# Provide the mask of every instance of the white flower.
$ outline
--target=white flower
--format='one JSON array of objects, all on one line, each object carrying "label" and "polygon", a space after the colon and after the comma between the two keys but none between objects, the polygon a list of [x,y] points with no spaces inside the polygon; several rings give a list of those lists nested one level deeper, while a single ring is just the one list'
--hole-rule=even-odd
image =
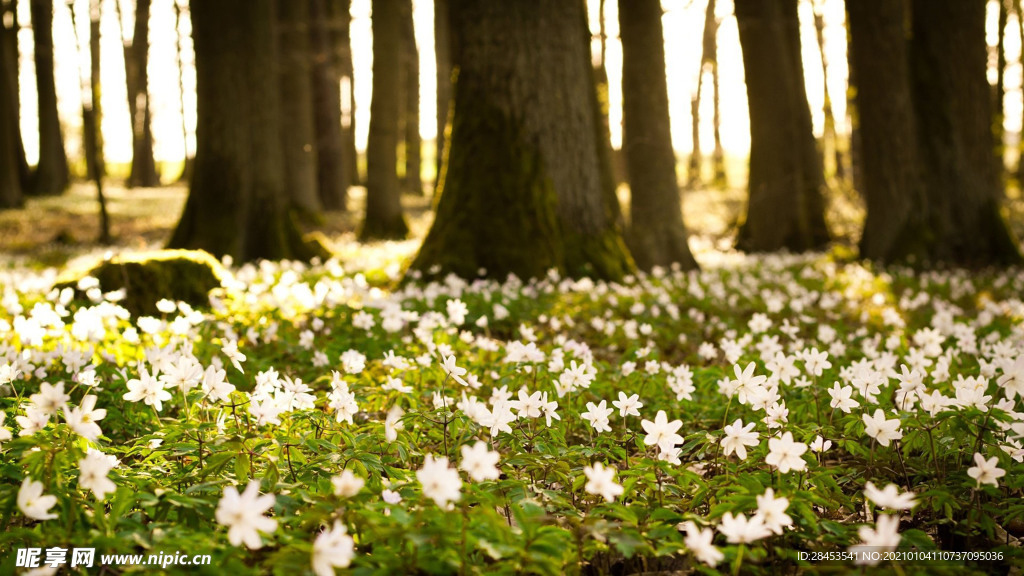
[{"label": "white flower", "polygon": [[259,481],[251,480],[240,495],[235,486],[227,486],[215,512],[215,517],[218,523],[228,527],[228,540],[234,547],[243,544],[250,549],[258,549],[264,546],[258,532],[270,534],[277,529],[277,521],[263,515],[274,506],[275,498],[273,494],[259,495]]},{"label": "white flower", "polygon": [[317,576],[335,576],[335,568],[344,568],[349,566],[354,556],[354,540],[347,532],[345,527],[340,520],[335,520],[333,527],[322,531],[314,541],[311,564],[314,572]]},{"label": "white flower", "polygon": [[230,340],[222,345],[221,350],[224,355],[228,357],[234,367],[240,372],[245,373],[240,363],[246,361],[246,356],[240,352],[237,346],[237,342],[234,340]]},{"label": "white flower", "polygon": [[795,442],[790,432],[785,432],[781,438],[773,438],[769,439],[769,453],[766,458],[766,463],[770,465],[778,468],[780,473],[787,473],[792,470],[798,471],[806,469],[806,462],[802,457],[809,447],[803,443]]},{"label": "white flower", "polygon": [[31,403],[26,406],[26,414],[23,416],[16,416],[15,421],[21,428],[19,435],[21,437],[31,435],[44,429],[49,422],[49,414],[39,409]]},{"label": "white flower", "polygon": [[49,416],[57,413],[66,406],[66,404],[70,397],[64,393],[64,382],[58,382],[55,386],[43,381],[38,393],[31,395],[29,399],[32,404],[40,411]]},{"label": "white flower", "polygon": [[737,379],[730,381],[730,387],[737,396],[738,401],[742,404],[747,404],[749,396],[757,391],[767,381],[767,377],[763,375],[753,375],[756,368],[755,363],[751,362],[742,371],[738,365],[734,365],[734,372]]},{"label": "white flower", "polygon": [[468,386],[468,383],[461,377],[466,374],[467,370],[457,366],[455,357],[452,355],[446,357],[442,355],[443,360],[442,363],[442,367],[446,374],[464,386]]},{"label": "white flower", "polygon": [[558,406],[557,401],[548,401],[548,394],[545,390],[542,395],[541,404],[547,426],[550,427],[552,419],[561,420],[560,416],[556,413]]},{"label": "white flower", "polygon": [[166,388],[178,388],[183,392],[187,392],[198,385],[203,378],[203,368],[193,357],[183,354],[172,364],[167,369],[166,373],[162,374],[160,378]]},{"label": "white flower", "polygon": [[873,554],[866,554],[866,552],[882,552],[894,550],[899,545],[901,537],[898,531],[899,520],[898,516],[878,515],[874,529],[870,526],[861,526],[858,530],[858,534],[862,541],[859,545],[851,546],[848,551],[857,554],[855,558],[856,564],[864,564],[873,565],[878,564],[880,556]]},{"label": "white flower", "polygon": [[97,500],[103,500],[107,493],[116,491],[116,484],[107,477],[108,473],[115,464],[109,457],[98,451],[90,451],[85,458],[79,460],[80,475],[79,480],[79,486],[83,489],[93,491]]},{"label": "white flower", "polygon": [[614,412],[614,408],[607,408],[607,400],[601,400],[600,404],[595,405],[593,402],[588,402],[586,406],[589,412],[582,413],[581,417],[589,422],[596,432],[606,432],[611,431],[609,424],[609,416]]},{"label": "white flower", "polygon": [[657,445],[663,451],[668,451],[678,445],[683,443],[683,439],[677,432],[682,425],[682,421],[678,419],[671,422],[668,421],[665,411],[659,410],[653,422],[645,419],[641,421],[641,425],[647,434],[644,440],[646,446]]},{"label": "white flower", "polygon": [[398,431],[404,429],[404,425],[402,418],[406,412],[397,404],[394,404],[389,410],[385,418],[384,427],[385,425],[385,438],[390,444],[397,439]]},{"label": "white flower", "polygon": [[784,528],[792,525],[793,521],[786,513],[789,503],[788,498],[782,497],[775,497],[773,488],[767,488],[764,494],[756,497],[757,505],[758,509],[754,516],[755,519],[760,519],[767,528],[772,532],[778,535],[782,534]]},{"label": "white flower", "polygon": [[468,473],[474,481],[479,482],[486,480],[497,480],[500,476],[500,471],[496,466],[500,458],[500,453],[489,450],[487,443],[478,440],[472,447],[465,445],[461,446],[462,460],[459,467]]},{"label": "white flower", "polygon": [[331,478],[334,491],[334,495],[344,498],[349,498],[355,496],[362,489],[365,484],[365,480],[346,469],[339,475]]},{"label": "white flower", "polygon": [[201,385],[205,397],[213,402],[223,402],[228,401],[231,393],[235,391],[236,387],[232,384],[226,381],[226,371],[218,368],[212,364],[205,369]]},{"label": "white flower", "polygon": [[889,446],[892,440],[902,439],[903,435],[900,429],[900,422],[899,418],[890,420],[886,419],[883,410],[879,408],[875,410],[874,415],[869,417],[867,414],[861,415],[866,427],[865,433],[870,437],[875,439],[883,446]]},{"label": "white flower", "polygon": [[623,493],[624,488],[614,481],[615,467],[605,468],[602,463],[597,462],[590,466],[585,466],[583,470],[588,480],[584,487],[585,491],[590,494],[602,496],[606,501],[610,502]]},{"label": "white flower", "polygon": [[134,402],[143,401],[145,404],[153,406],[158,412],[162,410],[162,402],[171,399],[171,394],[166,390],[161,382],[154,377],[144,368],[140,368],[140,378],[129,380],[126,384],[129,391],[122,396],[126,400]]},{"label": "white flower", "polygon": [[17,500],[18,507],[25,516],[34,520],[45,520],[57,518],[57,514],[48,512],[57,502],[57,498],[52,495],[43,495],[43,484],[26,476],[18,493]]},{"label": "white flower", "polygon": [[525,389],[520,389],[518,393],[518,400],[513,400],[509,402],[509,406],[517,412],[517,416],[521,419],[530,418],[536,418],[541,416],[542,405],[541,400],[543,394],[539,391],[529,395]]},{"label": "white flower", "polygon": [[831,448],[832,444],[830,440],[825,439],[821,436],[817,435],[811,443],[809,447],[811,451],[818,453],[823,453]]},{"label": "white flower", "polygon": [[87,395],[83,397],[81,405],[70,410],[64,409],[65,419],[69,426],[79,435],[89,440],[94,441],[99,437],[102,431],[96,421],[103,419],[106,415],[106,409],[95,409],[95,404],[98,398],[94,395]]},{"label": "white flower", "polygon": [[757,446],[759,443],[758,434],[752,430],[755,425],[754,421],[744,426],[742,419],[737,419],[733,424],[725,426],[724,431],[725,434],[721,441],[724,456],[730,456],[734,451],[740,460],[744,460],[747,456],[746,446]]},{"label": "white flower", "polygon": [[828,391],[831,397],[830,407],[841,410],[845,413],[849,414],[852,408],[859,406],[859,401],[852,399],[853,390],[852,386],[842,387],[837,381]]},{"label": "white flower", "polygon": [[917,503],[914,497],[916,493],[909,491],[900,495],[898,486],[890,483],[884,489],[880,490],[869,480],[866,484],[864,491],[865,496],[877,505],[881,507],[893,510],[908,510],[914,507]]},{"label": "white flower", "polygon": [[365,367],[366,356],[356,350],[349,349],[340,356],[340,360],[346,373],[351,374],[358,374],[362,372]]},{"label": "white flower", "polygon": [[685,544],[695,556],[700,561],[712,567],[716,566],[724,558],[724,554],[712,544],[714,536],[714,532],[711,528],[699,529],[693,521],[688,521],[683,524],[687,534],[685,540]]},{"label": "white flower", "polygon": [[732,544],[744,544],[751,543],[764,538],[770,536],[771,532],[760,517],[754,516],[748,520],[744,514],[739,514],[735,516],[730,512],[726,512],[718,528],[719,532],[726,536],[728,542]]},{"label": "white flower", "polygon": [[618,394],[618,400],[612,402],[614,407],[619,409],[620,417],[635,416],[640,417],[639,409],[643,407],[643,403],[639,401],[639,394],[634,394],[627,397],[626,394],[620,391]]},{"label": "white flower", "polygon": [[998,457],[993,457],[986,460],[983,455],[975,452],[974,456],[975,466],[969,468],[967,472],[970,477],[976,480],[978,488],[983,484],[989,484],[998,487],[998,479],[1005,475],[1006,471],[998,467]]},{"label": "white flower", "polygon": [[433,499],[439,507],[446,508],[450,502],[458,501],[461,496],[460,492],[462,483],[457,471],[449,467],[449,460],[445,457],[435,458],[432,454],[427,454],[422,469],[416,472],[417,480],[421,483],[424,496]]}]

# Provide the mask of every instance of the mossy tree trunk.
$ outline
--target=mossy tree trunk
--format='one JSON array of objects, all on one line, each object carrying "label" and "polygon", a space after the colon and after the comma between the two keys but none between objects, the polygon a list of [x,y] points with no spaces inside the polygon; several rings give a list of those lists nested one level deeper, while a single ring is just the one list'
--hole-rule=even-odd
[{"label": "mossy tree trunk", "polygon": [[340,73],[331,34],[331,13],[328,6],[333,0],[310,0],[309,10],[310,18],[310,45],[312,52],[312,84],[317,163],[318,193],[323,208],[327,210],[345,210],[347,203],[347,191],[349,183],[345,181],[346,173],[343,168],[344,150],[341,125],[340,94]]},{"label": "mossy tree trunk", "polygon": [[856,78],[855,95],[862,149],[863,185],[861,192],[866,202],[867,214],[860,245],[861,257],[888,262],[899,261],[922,249],[927,240],[927,231],[923,216],[926,204],[919,166],[918,145],[911,94],[904,24],[907,4],[904,0],[856,0],[847,2],[848,23],[850,38],[850,64]]},{"label": "mossy tree trunk", "polygon": [[7,28],[4,21],[0,18],[0,117],[3,121],[0,125],[0,209],[22,206],[23,200],[22,184],[19,177],[17,151],[19,126],[17,121],[11,121],[17,118],[15,94],[16,89],[12,80],[17,72],[12,73],[16,68],[15,55],[11,53],[8,35],[14,32]]},{"label": "mossy tree trunk", "polygon": [[151,0],[136,0],[134,33],[131,41],[125,43],[124,51],[126,72],[127,95],[132,134],[133,152],[130,174],[128,181],[128,187],[159,187],[160,181],[154,156],[148,86],[149,21]]},{"label": "mossy tree trunk", "polygon": [[316,136],[314,122],[311,62],[309,42],[309,6],[307,2],[290,0],[277,0],[280,55],[279,79],[281,94],[281,136],[285,167],[286,187],[291,203],[302,216],[308,219],[316,219],[322,211],[318,190]]},{"label": "mossy tree trunk", "polygon": [[810,111],[805,92],[800,51],[799,22],[797,14],[797,0],[735,0],[735,9],[742,51],[747,89],[751,136],[749,180],[749,198],[746,217],[739,230],[738,247],[750,251],[773,251],[785,249],[796,252],[820,248],[827,244],[829,237],[824,218],[824,175],[812,128]]},{"label": "mossy tree trunk", "polygon": [[912,98],[915,106],[918,141],[921,145],[926,201],[919,209],[927,211],[928,235],[919,255],[923,259],[970,265],[1014,263],[1022,261],[1019,249],[1001,212],[1004,198],[997,161],[993,154],[992,99],[987,77],[987,52],[985,36],[986,7],[984,2],[955,0],[916,0],[912,6],[912,35],[910,50]]},{"label": "mossy tree trunk", "polygon": [[[20,28],[18,20],[18,2],[14,0],[1,0],[0,5],[0,17],[9,18],[12,26],[5,31],[5,44],[0,46],[0,50],[8,50],[10,64],[8,68],[13,97],[13,102],[11,108],[12,116],[10,120],[16,128],[20,126],[20,81],[19,77],[20,63],[20,54],[17,37]],[[28,165],[25,151],[23,137],[19,127],[16,131],[15,150],[19,182],[24,192],[30,192],[30,180],[31,172]]]},{"label": "mossy tree trunk", "polygon": [[421,172],[422,145],[419,128],[420,121],[419,108],[420,103],[419,64],[419,52],[416,43],[412,0],[401,0],[402,14],[401,23],[402,59],[401,92],[404,97],[404,103],[400,129],[403,140],[404,178],[403,186],[409,193],[420,196],[424,193]]},{"label": "mossy tree trunk", "polygon": [[687,269],[697,268],[687,243],[687,234],[682,217],[680,193],[675,171],[676,163],[671,137],[660,0],[619,0],[619,19],[623,53],[623,107],[624,125],[623,144],[631,193],[631,219],[628,237],[630,249],[639,268],[649,270],[655,266],[667,266],[677,262]]},{"label": "mossy tree trunk", "polygon": [[359,236],[361,241],[404,238],[408,231],[401,204],[401,190],[397,169],[397,153],[400,134],[399,116],[404,105],[400,88],[404,71],[402,67],[402,3],[395,0],[372,0],[373,57],[373,84],[370,121],[367,145],[367,182],[365,218]]},{"label": "mossy tree trunk", "polygon": [[553,267],[568,275],[620,278],[634,266],[622,239],[606,143],[599,142],[599,114],[582,2],[458,0],[451,2],[453,28],[460,46],[452,58],[458,67],[451,132],[436,219],[412,267],[427,272],[453,273],[471,278],[483,271],[499,279],[512,272],[522,277],[540,277]]},{"label": "mossy tree trunk", "polygon": [[437,124],[436,139],[436,173],[434,185],[435,196],[439,190],[442,175],[442,171],[448,137],[447,133],[452,95],[452,77],[453,69],[451,57],[452,47],[449,0],[434,0],[434,30],[436,77],[436,120]]},{"label": "mossy tree trunk", "polygon": [[204,249],[218,257],[229,255],[237,262],[259,259],[309,259],[313,254],[312,247],[303,242],[286,194],[284,159],[281,142],[281,115],[274,0],[220,0],[216,2],[197,1],[191,5],[196,62],[197,92],[197,150],[191,188],[184,212],[170,242],[172,248]]},{"label": "mossy tree trunk", "polygon": [[32,178],[32,183],[29,192],[34,195],[54,195],[63,193],[69,183],[69,171],[58,112],[54,72],[54,54],[52,29],[53,13],[53,0],[30,0],[30,14],[33,25],[38,114],[39,152],[37,165]]}]

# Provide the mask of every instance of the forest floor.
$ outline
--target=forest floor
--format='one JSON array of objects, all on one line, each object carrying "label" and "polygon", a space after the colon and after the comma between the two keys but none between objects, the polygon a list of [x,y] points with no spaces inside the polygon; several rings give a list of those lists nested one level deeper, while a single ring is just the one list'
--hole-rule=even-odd
[{"label": "forest floor", "polygon": [[[187,185],[174,184],[158,188],[128,189],[119,184],[106,183],[105,191],[114,239],[113,245],[98,244],[99,220],[95,189],[90,183],[77,182],[63,196],[28,198],[24,209],[0,211],[0,256],[6,263],[33,266],[61,266],[74,259],[108,251],[158,249],[167,242],[182,211],[187,197]],[[706,248],[729,249],[745,203],[745,190],[733,187],[726,189],[684,190],[684,218],[690,234]],[[328,213],[321,222],[307,228],[323,232],[333,243],[340,255],[355,255],[357,244],[355,240],[363,212],[365,188],[355,187],[350,190],[349,211]],[[863,219],[863,205],[853,192],[839,190],[831,194],[828,215],[830,227],[838,243],[855,246]],[[431,196],[404,195],[403,202],[412,232],[408,241],[387,244],[387,250],[396,251],[395,258],[411,255],[429,229],[433,216]],[[1010,219],[1018,238],[1024,238],[1024,199],[1017,189],[1010,189],[1008,205]],[[621,186],[618,193],[628,220],[629,187]]]}]

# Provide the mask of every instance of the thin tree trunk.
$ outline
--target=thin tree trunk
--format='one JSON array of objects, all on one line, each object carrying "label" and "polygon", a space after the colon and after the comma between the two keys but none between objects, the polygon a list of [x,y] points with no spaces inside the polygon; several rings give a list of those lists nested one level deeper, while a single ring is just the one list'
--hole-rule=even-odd
[{"label": "thin tree trunk", "polygon": [[30,11],[33,27],[35,56],[39,135],[39,158],[32,180],[30,192],[35,195],[56,195],[64,192],[69,183],[69,168],[62,135],[57,105],[54,71],[54,54],[52,28],[53,14],[53,0],[30,0]]},{"label": "thin tree trunk", "polygon": [[341,129],[340,92],[340,75],[331,30],[339,24],[330,17],[333,13],[328,10],[329,0],[310,0],[310,45],[312,52],[312,78],[314,117],[316,135],[318,190],[321,203],[325,210],[345,210],[347,203],[347,190],[346,173],[342,167],[345,155]]},{"label": "thin tree trunk", "polygon": [[90,110],[93,117],[91,122],[83,123],[83,133],[87,133],[85,138],[86,157],[92,156],[93,161],[87,161],[87,168],[88,178],[95,181],[102,180],[106,175],[106,170],[104,154],[104,143],[102,131],[101,76],[101,52],[100,54],[102,0],[89,0],[90,18],[89,36],[90,60]]},{"label": "thin tree trunk", "polygon": [[818,50],[823,74],[823,90],[824,100],[822,108],[824,117],[822,144],[822,155],[825,162],[832,162],[833,174],[836,181],[840,182],[845,178],[844,161],[838,139],[830,92],[828,86],[829,72],[824,35],[824,16],[822,10],[821,0],[813,0],[812,5]]},{"label": "thin tree trunk", "polygon": [[15,121],[18,117],[15,98],[16,88],[12,79],[17,75],[16,53],[12,53],[8,35],[15,33],[6,27],[3,11],[0,11],[0,117],[3,121],[0,125],[0,209],[19,207],[23,204],[22,185],[19,176],[17,147],[19,138],[19,123]]},{"label": "thin tree trunk", "polygon": [[631,193],[631,223],[628,238],[631,251],[639,268],[649,270],[654,267],[680,263],[686,270],[698,267],[687,245],[687,234],[683,221],[679,187],[676,179],[675,160],[671,137],[660,0],[619,0],[619,19],[623,53],[623,86],[624,146]]},{"label": "thin tree trunk", "polygon": [[424,193],[421,172],[421,141],[419,129],[419,88],[419,58],[414,29],[412,0],[403,0],[401,29],[402,37],[402,92],[405,96],[404,100],[401,131],[404,143],[404,160],[405,176],[404,187],[409,193],[420,196]]},{"label": "thin tree trunk", "polygon": [[28,165],[25,151],[23,138],[20,128],[20,112],[21,108],[20,95],[20,52],[18,44],[18,34],[20,27],[18,21],[18,2],[14,0],[4,0],[0,5],[0,15],[8,13],[12,24],[11,28],[6,31],[6,43],[0,50],[7,49],[10,60],[9,70],[13,99],[11,109],[13,113],[12,123],[17,127],[15,149],[18,179],[23,192],[29,193],[31,184],[31,172]]},{"label": "thin tree trunk", "polygon": [[1003,125],[1005,115],[1004,108],[1005,86],[1005,72],[1007,65],[1005,46],[1005,39],[1008,17],[1007,0],[999,0],[998,27],[998,36],[997,45],[995,49],[997,54],[997,79],[996,84],[993,88],[993,108],[994,112],[993,131],[995,146],[994,152],[997,159],[1001,183],[1006,172],[1005,151],[1005,133]]},{"label": "thin tree trunk", "polygon": [[322,208],[318,192],[316,134],[314,123],[310,42],[308,2],[289,0],[276,0],[280,51],[279,80],[281,93],[282,139],[286,181],[286,188],[291,203],[302,216],[308,219],[315,219],[320,216]]},{"label": "thin tree trunk", "polygon": [[183,142],[183,167],[178,179],[179,182],[188,182],[191,178],[194,158],[188,147],[188,129],[185,115],[186,111],[184,74],[185,70],[182,41],[183,36],[182,27],[183,7],[178,3],[185,0],[172,0],[175,14],[175,32],[176,60],[178,71],[179,102],[181,111],[181,123]]},{"label": "thin tree trunk", "polygon": [[[700,140],[700,103],[702,95],[704,71],[709,68],[713,76],[714,101],[715,147],[716,163],[722,163],[722,153],[719,129],[719,103],[717,69],[717,34],[718,22],[715,16],[716,0],[709,0],[706,7],[702,41],[702,53],[698,73],[698,83],[696,91],[691,99],[691,111],[693,151],[690,158],[688,173],[689,175],[688,188],[699,188],[703,180],[701,175],[702,155]],[[715,179],[718,180],[717,167]]]},{"label": "thin tree trunk", "polygon": [[446,145],[448,138],[447,130],[451,112],[450,108],[452,92],[452,76],[451,45],[452,41],[450,30],[449,0],[434,0],[434,39],[435,43],[437,122],[436,151],[436,174],[434,186],[435,198],[440,188],[443,175],[444,158],[447,152]]},{"label": "thin tree trunk", "polygon": [[452,272],[467,278],[484,273],[501,279],[511,272],[523,278],[544,276],[551,267],[569,275],[620,278],[634,266],[622,240],[617,207],[606,144],[599,141],[601,131],[583,4],[578,2],[455,0],[452,4],[453,30],[458,48],[453,59],[458,66],[450,140],[436,220],[411,268],[431,274]]},{"label": "thin tree trunk", "polygon": [[197,82],[197,151],[191,188],[184,212],[169,244],[173,248],[203,249],[218,257],[229,256],[238,262],[260,259],[310,259],[316,252],[303,240],[288,198],[281,138],[280,87],[276,71],[278,64],[274,0],[198,0],[191,3]]},{"label": "thin tree trunk", "polygon": [[725,157],[721,139],[720,80],[719,82],[719,65],[717,55],[717,33],[721,23],[714,14],[716,0],[709,0],[713,28],[709,31],[706,24],[704,35],[704,59],[711,65],[713,96],[713,131],[714,147],[712,155],[713,177],[713,185],[717,188],[726,188],[728,184],[725,166]]},{"label": "thin tree trunk", "polygon": [[363,180],[359,173],[358,155],[355,143],[356,126],[354,68],[351,43],[350,26],[351,22],[350,7],[350,0],[331,0],[328,6],[329,14],[329,21],[338,23],[332,29],[332,36],[338,69],[341,76],[341,131],[343,158],[341,165],[342,179],[346,186],[362,185]]},{"label": "thin tree trunk", "polygon": [[373,92],[367,150],[367,170],[366,215],[359,236],[362,241],[384,239],[404,238],[408,232],[401,204],[401,191],[397,171],[397,150],[400,136],[399,125],[400,110],[403,105],[399,89],[402,73],[402,7],[393,0],[372,0],[373,52]]},{"label": "thin tree trunk", "polygon": [[121,6],[121,0],[115,0],[124,47],[124,60],[126,72],[127,96],[133,143],[133,154],[128,184],[130,188],[159,186],[160,180],[154,156],[148,88],[148,58],[149,42],[148,37],[150,8],[151,0],[136,0],[133,37],[129,41],[124,33],[125,26]]},{"label": "thin tree trunk", "polygon": [[752,251],[774,251],[783,249],[802,251],[821,248],[830,240],[824,219],[823,172],[812,129],[809,107],[804,90],[796,0],[735,0],[735,10],[739,31],[747,86],[751,133],[749,199],[746,218],[739,230],[738,244],[742,249]]},{"label": "thin tree trunk", "polygon": [[909,256],[922,253],[927,234],[922,208],[926,203],[919,167],[918,146],[909,78],[908,59],[903,23],[907,4],[902,0],[848,0],[846,4],[850,39],[850,63],[855,83],[856,106],[863,147],[862,151],[864,182],[863,190],[867,211],[860,247],[861,257],[888,262],[904,260]]},{"label": "thin tree trunk", "polygon": [[985,38],[986,3],[955,0],[915,0],[912,11],[911,72],[913,97],[917,116],[918,140],[921,146],[927,203],[920,209],[928,211],[929,233],[924,256],[929,260],[971,265],[1015,263],[1021,261],[1018,245],[1001,214],[1004,197],[993,149],[991,89],[987,81],[987,50]]}]

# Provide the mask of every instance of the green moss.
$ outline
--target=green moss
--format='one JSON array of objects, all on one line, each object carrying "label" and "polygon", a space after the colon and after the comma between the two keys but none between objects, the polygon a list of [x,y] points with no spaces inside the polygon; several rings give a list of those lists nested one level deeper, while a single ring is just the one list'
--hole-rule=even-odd
[{"label": "green moss", "polygon": [[82,270],[68,271],[58,280],[57,287],[76,287],[80,279],[90,276],[97,278],[103,292],[126,289],[126,296],[120,304],[135,315],[157,315],[156,302],[164,298],[176,301],[183,301],[198,307],[208,306],[208,295],[211,290],[220,286],[226,273],[220,263],[207,252],[191,250],[164,250],[153,252],[118,256]]}]

